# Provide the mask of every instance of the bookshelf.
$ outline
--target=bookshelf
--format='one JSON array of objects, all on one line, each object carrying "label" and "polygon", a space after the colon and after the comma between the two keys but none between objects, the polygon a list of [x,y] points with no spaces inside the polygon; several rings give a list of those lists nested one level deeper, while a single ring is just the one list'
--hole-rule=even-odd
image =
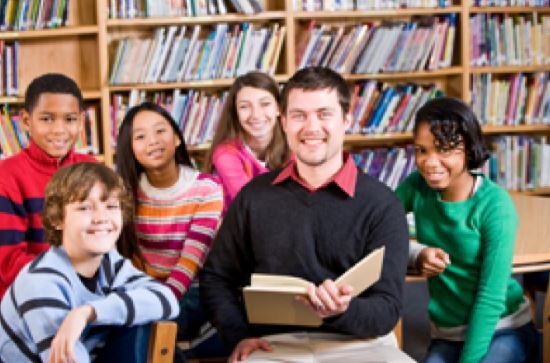
[{"label": "bookshelf", "polygon": [[[200,37],[205,40],[218,24],[228,24],[228,30],[247,22],[257,29],[278,24],[279,29],[285,27],[280,54],[274,64],[273,77],[283,84],[297,69],[305,38],[310,37],[311,21],[317,26],[324,24],[328,29],[344,28],[344,35],[358,24],[368,24],[369,29],[399,22],[412,23],[423,17],[434,17],[441,23],[454,16],[455,32],[452,56],[447,65],[429,71],[426,66],[418,70],[385,71],[374,73],[354,73],[348,69],[342,74],[352,87],[371,81],[380,82],[378,87],[392,86],[397,89],[404,84],[432,84],[448,95],[458,97],[468,102],[472,99],[474,77],[490,75],[493,80],[509,79],[516,74],[525,75],[528,85],[533,76],[541,72],[550,72],[550,58],[543,64],[520,64],[478,65],[471,62],[471,40],[477,33],[472,27],[472,17],[529,19],[550,17],[550,6],[508,6],[471,6],[470,0],[453,0],[444,7],[404,8],[394,9],[309,11],[295,10],[294,3],[322,3],[303,0],[264,0],[265,11],[251,15],[234,13],[229,0],[225,1],[228,13],[221,15],[182,16],[125,19],[109,17],[109,3],[102,0],[69,1],[69,25],[52,29],[0,32],[0,41],[19,41],[19,96],[0,96],[0,103],[16,106],[21,103],[23,91],[32,78],[41,73],[55,71],[64,73],[76,80],[83,90],[86,103],[97,107],[101,159],[112,166],[114,157],[112,109],[115,95],[126,99],[135,90],[170,100],[170,93],[177,89],[219,95],[230,87],[234,77],[197,77],[168,82],[155,81],[144,83],[111,83],[111,78],[119,41],[124,39],[153,37],[156,29],[187,26],[189,30],[196,26],[201,26]],[[347,148],[353,150],[389,146],[404,146],[412,140],[412,135],[406,131],[346,135],[345,143]],[[485,125],[482,130],[489,135],[537,135],[550,136],[550,124],[524,124],[522,119],[515,125]],[[208,141],[189,146],[191,154],[202,155],[208,148]],[[547,21],[543,41],[550,39]]]}]

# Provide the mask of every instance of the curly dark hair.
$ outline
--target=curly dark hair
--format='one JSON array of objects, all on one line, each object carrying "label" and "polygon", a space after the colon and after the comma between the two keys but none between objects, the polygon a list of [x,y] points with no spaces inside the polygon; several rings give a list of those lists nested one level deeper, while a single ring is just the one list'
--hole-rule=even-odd
[{"label": "curly dark hair", "polygon": [[484,140],[479,122],[471,108],[462,101],[456,98],[448,97],[439,97],[431,100],[425,103],[416,113],[413,133],[416,134],[420,125],[424,123],[428,124],[435,139],[436,147],[440,150],[449,150],[464,145],[467,168],[470,170],[480,168],[490,155],[490,151]]}]

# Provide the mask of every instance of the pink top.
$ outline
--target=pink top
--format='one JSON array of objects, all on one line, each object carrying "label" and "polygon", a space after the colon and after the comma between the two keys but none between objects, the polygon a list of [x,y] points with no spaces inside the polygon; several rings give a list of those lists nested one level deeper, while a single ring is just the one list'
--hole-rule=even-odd
[{"label": "pink top", "polygon": [[232,139],[217,146],[213,153],[212,162],[216,172],[220,179],[223,186],[224,194],[224,211],[226,211],[233,199],[244,185],[257,175],[267,172],[269,170],[259,161],[255,157],[246,147],[240,139]]}]

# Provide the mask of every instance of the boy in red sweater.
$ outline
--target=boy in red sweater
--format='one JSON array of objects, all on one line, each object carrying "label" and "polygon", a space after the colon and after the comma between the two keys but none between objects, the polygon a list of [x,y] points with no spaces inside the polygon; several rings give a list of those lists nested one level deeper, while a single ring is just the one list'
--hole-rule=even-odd
[{"label": "boy in red sweater", "polygon": [[84,161],[95,161],[91,156],[74,153],[73,148],[84,122],[84,110],[83,99],[80,89],[72,79],[60,74],[46,74],[33,80],[27,88],[21,118],[22,125],[29,134],[30,143],[27,148],[15,155],[0,162],[0,299],[11,284],[23,266],[49,247],[44,238],[44,233],[41,217],[43,206],[45,187],[52,176],[60,167]]}]

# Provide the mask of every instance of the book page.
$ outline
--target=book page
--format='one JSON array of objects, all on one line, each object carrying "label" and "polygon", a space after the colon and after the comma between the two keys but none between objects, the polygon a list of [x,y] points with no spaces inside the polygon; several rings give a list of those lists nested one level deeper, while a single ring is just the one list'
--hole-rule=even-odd
[{"label": "book page", "polygon": [[385,248],[384,246],[375,250],[358,262],[338,278],[335,282],[338,287],[344,284],[350,284],[353,288],[353,295],[354,297],[362,293],[367,288],[377,281],[380,277],[384,256]]}]

